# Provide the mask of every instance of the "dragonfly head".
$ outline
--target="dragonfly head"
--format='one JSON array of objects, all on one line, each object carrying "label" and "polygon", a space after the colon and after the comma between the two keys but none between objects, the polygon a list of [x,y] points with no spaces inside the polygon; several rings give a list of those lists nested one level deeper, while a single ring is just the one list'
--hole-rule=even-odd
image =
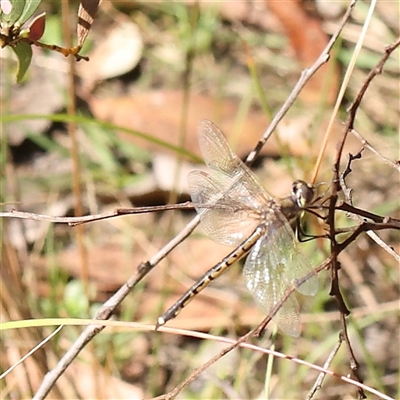
[{"label": "dragonfly head", "polygon": [[306,183],[307,182],[300,180],[296,180],[292,185],[292,199],[297,206],[301,208],[303,208],[312,202],[312,201],[314,197],[314,188]]}]

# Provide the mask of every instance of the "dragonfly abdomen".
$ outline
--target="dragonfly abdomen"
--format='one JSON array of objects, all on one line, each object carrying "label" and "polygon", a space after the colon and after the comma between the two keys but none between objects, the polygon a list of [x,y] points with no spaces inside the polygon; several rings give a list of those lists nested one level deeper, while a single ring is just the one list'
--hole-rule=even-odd
[{"label": "dragonfly abdomen", "polygon": [[251,236],[242,243],[239,247],[229,254],[220,262],[213,267],[197,282],[172,306],[164,314],[157,319],[156,330],[170,320],[176,317],[179,313],[192,299],[195,296],[205,288],[215,279],[222,275],[228,268],[247,254],[258,240],[265,234],[267,227],[265,224],[260,224],[254,231]]}]

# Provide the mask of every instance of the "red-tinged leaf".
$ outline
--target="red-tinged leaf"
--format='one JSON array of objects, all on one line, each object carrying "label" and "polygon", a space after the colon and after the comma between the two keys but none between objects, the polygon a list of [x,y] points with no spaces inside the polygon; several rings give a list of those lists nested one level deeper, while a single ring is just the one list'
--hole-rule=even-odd
[{"label": "red-tinged leaf", "polygon": [[26,72],[30,65],[32,57],[32,51],[31,47],[28,43],[24,42],[21,41],[16,44],[16,46],[12,47],[12,49],[15,53],[17,57],[18,61],[18,67],[16,80],[18,84],[21,82]]},{"label": "red-tinged leaf", "polygon": [[100,0],[82,0],[79,7],[78,11],[77,40],[77,44],[80,48],[86,39],[91,27],[97,12]]},{"label": "red-tinged leaf", "polygon": [[29,28],[28,38],[31,40],[36,41],[40,39],[43,36],[45,28],[45,13],[42,13],[34,18],[30,24],[28,30]]}]

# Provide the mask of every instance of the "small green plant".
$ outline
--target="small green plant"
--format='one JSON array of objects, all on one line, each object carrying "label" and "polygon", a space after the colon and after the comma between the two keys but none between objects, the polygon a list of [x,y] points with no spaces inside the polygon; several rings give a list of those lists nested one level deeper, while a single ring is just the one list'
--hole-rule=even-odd
[{"label": "small green plant", "polygon": [[17,56],[18,61],[17,78],[16,76],[17,83],[21,82],[30,65],[32,57],[32,51],[31,46],[33,45],[62,53],[65,56],[73,55],[78,61],[82,59],[88,61],[88,57],[78,55],[86,38],[97,10],[99,1],[81,1],[78,12],[78,17],[79,21],[77,30],[78,42],[77,46],[70,48],[65,48],[55,45],[50,45],[38,41],[43,36],[45,28],[45,13],[42,13],[27,22],[34,14],[42,0],[0,0],[0,45],[2,48],[9,46]]},{"label": "small green plant", "polygon": [[30,64],[32,56],[32,50],[28,41],[33,40],[38,40],[43,35],[44,29],[44,13],[33,19],[30,24],[24,27],[26,22],[34,13],[40,4],[41,0],[0,0],[0,44],[2,48],[9,46],[17,56],[18,62],[17,82],[21,81]]}]

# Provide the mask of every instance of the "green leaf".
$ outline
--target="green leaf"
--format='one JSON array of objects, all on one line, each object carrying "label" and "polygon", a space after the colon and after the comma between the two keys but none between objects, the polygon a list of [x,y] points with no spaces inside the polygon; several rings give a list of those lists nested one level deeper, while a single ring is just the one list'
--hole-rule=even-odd
[{"label": "green leaf", "polygon": [[25,6],[21,15],[18,21],[21,25],[27,21],[34,13],[40,4],[42,0],[25,0]]},{"label": "green leaf", "polygon": [[18,68],[17,73],[16,82],[19,83],[21,82],[26,72],[30,65],[32,57],[32,51],[31,47],[28,43],[22,42],[18,42],[15,47],[12,47],[12,49],[15,53],[18,59]]},{"label": "green leaf", "polygon": [[9,0],[9,3],[11,3],[11,10],[12,11],[7,14],[3,13],[1,15],[1,20],[2,22],[6,22],[9,26],[13,25],[18,21],[22,14],[24,10],[26,4],[26,0]]}]

